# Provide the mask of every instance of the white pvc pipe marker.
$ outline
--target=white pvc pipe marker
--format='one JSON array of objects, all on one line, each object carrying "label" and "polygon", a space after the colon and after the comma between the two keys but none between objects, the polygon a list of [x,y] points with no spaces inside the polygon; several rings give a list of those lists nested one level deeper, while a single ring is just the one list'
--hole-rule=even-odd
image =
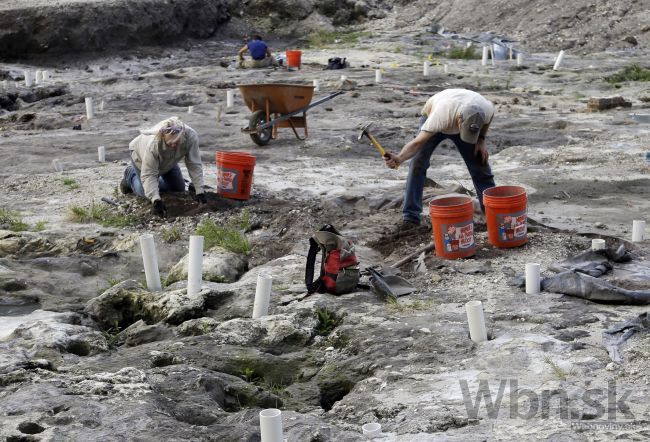
[{"label": "white pvc pipe marker", "polygon": [[31,87],[33,83],[33,79],[30,71],[29,70],[25,70],[24,73],[24,82],[26,87]]},{"label": "white pvc pipe marker", "polygon": [[561,50],[558,55],[555,61],[555,63],[553,67],[553,70],[558,70],[560,67],[562,63],[564,57],[565,51],[563,50]]},{"label": "white pvc pipe marker", "polygon": [[98,146],[98,160],[101,164],[102,163],[106,161],[105,156],[105,146]]},{"label": "white pvc pipe marker", "polygon": [[375,82],[377,83],[381,83],[382,81],[382,73],[381,69],[375,69]]},{"label": "white pvc pipe marker", "polygon": [[266,409],[259,412],[261,437],[261,442],[283,442],[283,437],[282,414],[280,409]]},{"label": "white pvc pipe marker", "polygon": [[149,291],[161,291],[162,289],[155,246],[153,235],[149,234],[140,235],[140,242],[143,261],[147,285]]},{"label": "white pvc pipe marker", "polygon": [[592,239],[591,248],[594,251],[601,250],[605,250],[606,248],[606,242],[604,239],[596,238],[597,239]]},{"label": "white pvc pipe marker", "polygon": [[199,293],[201,290],[202,285],[203,255],[204,236],[191,235],[190,238],[189,253],[188,276],[188,282],[187,291],[188,295],[193,295]]},{"label": "white pvc pipe marker", "polygon": [[320,90],[320,84],[318,79],[315,79],[313,80],[314,92],[319,92]]},{"label": "white pvc pipe marker", "polygon": [[645,220],[633,220],[632,242],[640,242],[644,240],[645,236]]},{"label": "white pvc pipe marker", "polygon": [[468,321],[471,340],[477,343],[487,341],[487,334],[486,330],[483,310],[481,301],[475,301],[470,301],[465,304]]},{"label": "white pvc pipe marker", "polygon": [[369,424],[364,424],[362,427],[362,434],[368,438],[372,438],[381,434],[381,425],[378,423],[367,423]]},{"label": "white pvc pipe marker", "polygon": [[270,297],[272,285],[272,276],[264,273],[258,274],[256,291],[253,309],[253,318],[259,318],[267,315],[270,302]]},{"label": "white pvc pipe marker", "polygon": [[230,89],[231,90],[227,90],[226,105],[227,108],[233,107],[234,103],[234,90]]},{"label": "white pvc pipe marker", "polygon": [[521,53],[517,53],[516,60],[517,67],[518,66],[522,66],[523,62],[523,54]]},{"label": "white pvc pipe marker", "polygon": [[424,61],[423,68],[423,76],[429,76],[430,72],[430,64],[428,61]]},{"label": "white pvc pipe marker", "polygon": [[526,287],[526,294],[540,294],[540,264],[536,263],[527,263],[525,267]]},{"label": "white pvc pipe marker", "polygon": [[35,73],[35,84],[38,85],[43,83],[43,73],[41,70],[37,70]]},{"label": "white pvc pipe marker", "polygon": [[483,46],[482,53],[482,57],[481,64],[482,66],[486,66],[487,65],[488,57],[488,53],[489,49],[487,46]]},{"label": "white pvc pipe marker", "polygon": [[85,99],[85,103],[87,120],[93,119],[94,117],[94,110],[93,101],[92,97],[86,97]]}]

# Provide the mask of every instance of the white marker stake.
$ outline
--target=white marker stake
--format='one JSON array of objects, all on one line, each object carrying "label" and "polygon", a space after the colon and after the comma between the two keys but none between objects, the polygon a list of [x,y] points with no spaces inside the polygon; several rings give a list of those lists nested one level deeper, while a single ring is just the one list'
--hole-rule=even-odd
[{"label": "white marker stake", "polygon": [[605,250],[606,248],[606,241],[603,239],[598,238],[596,239],[592,239],[591,248],[594,251],[601,250]]},{"label": "white marker stake", "polygon": [[282,414],[280,409],[266,409],[259,412],[261,437],[261,442],[283,442],[283,437]]},{"label": "white marker stake", "polygon": [[188,106],[188,114],[193,114],[194,112],[194,106]]},{"label": "white marker stake", "polygon": [[63,164],[59,159],[55,159],[52,161],[52,165],[55,171],[58,172],[63,172],[64,168]]},{"label": "white marker stake", "polygon": [[429,76],[430,72],[430,64],[428,61],[424,61],[423,68],[423,76]]},{"label": "white marker stake", "polygon": [[470,301],[465,304],[468,321],[471,340],[477,343],[487,341],[487,334],[485,326],[484,315],[481,301]]},{"label": "white marker stake", "polygon": [[231,89],[227,91],[226,103],[226,107],[229,108],[233,107],[234,103],[234,90]]},{"label": "white marker stake", "polygon": [[43,73],[41,70],[37,70],[35,73],[35,78],[34,82],[37,86],[38,85],[43,83]]},{"label": "white marker stake", "polygon": [[98,160],[100,163],[104,163],[106,161],[105,156],[105,146],[98,146]]},{"label": "white marker stake", "polygon": [[565,51],[563,50],[561,50],[558,55],[556,59],[555,63],[553,67],[553,70],[558,70],[560,67],[562,63],[564,57]]},{"label": "white marker stake", "polygon": [[645,220],[633,220],[632,242],[640,242],[644,240],[645,238]]},{"label": "white marker stake", "polygon": [[99,107],[99,111],[102,112],[104,111],[105,103],[105,102],[103,99],[100,103]]},{"label": "white marker stake", "polygon": [[443,67],[443,71],[446,75],[449,72],[448,65],[449,64],[444,64]]},{"label": "white marker stake", "polygon": [[33,84],[33,79],[30,71],[26,70],[24,72],[24,82],[26,87],[31,87]]},{"label": "white marker stake", "polygon": [[154,292],[161,291],[162,289],[155,246],[153,235],[149,234],[140,235],[140,243],[147,285],[148,290]]},{"label": "white marker stake", "polygon": [[487,65],[488,57],[488,53],[489,49],[487,46],[483,46],[482,53],[482,57],[481,64],[482,66],[486,66]]},{"label": "white marker stake", "polygon": [[201,291],[202,285],[203,250],[204,238],[203,236],[191,235],[190,238],[189,253],[188,276],[188,282],[187,291],[188,295],[193,295],[197,294]]},{"label": "white marker stake", "polygon": [[347,76],[343,75],[340,76],[340,81],[343,82],[347,80]]},{"label": "white marker stake", "polygon": [[365,437],[366,435],[366,438],[371,439],[377,436],[381,435],[381,425],[378,423],[367,423],[369,424],[364,424],[362,427],[362,432]]},{"label": "white marker stake", "polygon": [[86,97],[85,100],[86,112],[87,120],[93,119],[94,117],[94,110],[93,101],[92,97]]},{"label": "white marker stake", "polygon": [[320,90],[320,85],[319,80],[315,79],[314,81],[313,79],[314,92],[319,92]]},{"label": "white marker stake", "polygon": [[258,274],[256,291],[253,309],[253,313],[252,317],[256,319],[267,315],[270,302],[270,297],[272,285],[272,276],[264,273]]},{"label": "white marker stake", "polygon": [[492,66],[495,66],[495,56],[494,45],[491,45],[490,48],[491,62]]},{"label": "white marker stake", "polygon": [[527,263],[525,267],[526,287],[526,294],[540,294],[540,264],[536,263]]},{"label": "white marker stake", "polygon": [[522,66],[523,64],[523,54],[521,53],[517,53],[516,60],[517,60],[516,62],[517,66]]},{"label": "white marker stake", "polygon": [[381,69],[375,69],[375,82],[377,83],[381,83],[383,79],[382,77],[382,73]]},{"label": "white marker stake", "polygon": [[43,82],[45,82],[49,81],[50,77],[50,74],[48,70],[43,70],[42,74],[43,80]]}]

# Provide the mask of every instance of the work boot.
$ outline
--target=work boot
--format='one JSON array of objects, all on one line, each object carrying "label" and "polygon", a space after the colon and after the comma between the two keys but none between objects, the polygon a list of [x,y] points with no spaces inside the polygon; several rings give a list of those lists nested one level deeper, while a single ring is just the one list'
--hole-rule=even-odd
[{"label": "work boot", "polygon": [[410,231],[416,229],[420,227],[420,223],[410,220],[404,219],[400,225],[399,224],[398,231],[401,233]]},{"label": "work boot", "polygon": [[127,166],[125,169],[122,180],[120,182],[120,191],[124,194],[128,194],[133,193],[133,191],[128,180],[127,181],[127,177],[130,171],[131,166]]}]

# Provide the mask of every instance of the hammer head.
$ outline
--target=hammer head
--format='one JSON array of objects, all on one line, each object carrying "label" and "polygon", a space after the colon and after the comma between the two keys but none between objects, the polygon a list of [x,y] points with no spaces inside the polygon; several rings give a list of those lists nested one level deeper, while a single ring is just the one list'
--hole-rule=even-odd
[{"label": "hammer head", "polygon": [[360,129],[360,130],[358,137],[359,142],[365,134],[366,135],[369,128],[372,124],[372,122],[364,124],[363,124]]}]

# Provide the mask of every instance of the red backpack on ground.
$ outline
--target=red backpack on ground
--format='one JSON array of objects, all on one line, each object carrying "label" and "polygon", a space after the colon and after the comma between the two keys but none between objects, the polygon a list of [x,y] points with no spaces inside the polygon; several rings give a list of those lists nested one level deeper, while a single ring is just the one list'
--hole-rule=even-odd
[{"label": "red backpack on ground", "polygon": [[[309,295],[316,292],[323,293],[327,292],[338,295],[351,292],[356,289],[360,278],[359,263],[356,256],[353,243],[341,236],[339,232],[332,226],[328,224],[323,227],[310,238],[310,245],[305,272],[305,281]],[[322,253],[320,277],[313,281],[316,256],[320,248]]]}]

